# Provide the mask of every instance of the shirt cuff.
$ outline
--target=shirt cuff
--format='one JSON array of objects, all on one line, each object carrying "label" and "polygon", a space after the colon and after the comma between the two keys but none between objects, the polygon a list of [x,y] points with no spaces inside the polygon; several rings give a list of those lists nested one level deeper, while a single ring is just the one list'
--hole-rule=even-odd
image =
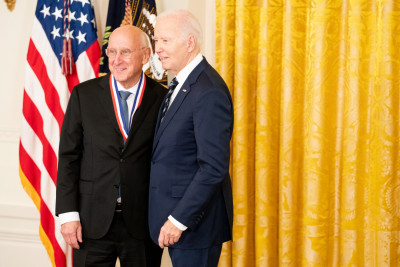
[{"label": "shirt cuff", "polygon": [[80,219],[79,212],[65,212],[67,213],[63,213],[59,214],[59,221],[61,225],[68,222],[76,221],[80,221]]},{"label": "shirt cuff", "polygon": [[188,228],[186,226],[182,224],[170,215],[169,215],[168,219],[179,229],[183,231],[184,231]]}]

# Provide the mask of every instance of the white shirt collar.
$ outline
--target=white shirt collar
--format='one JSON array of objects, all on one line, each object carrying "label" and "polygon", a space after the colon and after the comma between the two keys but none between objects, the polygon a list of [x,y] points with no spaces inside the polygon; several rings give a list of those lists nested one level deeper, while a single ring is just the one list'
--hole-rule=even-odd
[{"label": "white shirt collar", "polygon": [[190,74],[197,66],[203,59],[203,57],[201,53],[199,53],[195,58],[178,73],[176,77],[178,84],[176,88],[174,90],[171,96],[169,106],[169,108],[176,97],[182,86],[185,82],[187,78]]},{"label": "white shirt collar", "polygon": [[126,89],[117,81],[118,91],[122,91],[123,90],[128,91],[132,94],[128,97],[131,97],[131,95],[135,95],[137,90],[138,86],[140,80],[139,79],[138,83],[136,83],[133,87]]},{"label": "white shirt collar", "polygon": [[203,59],[203,57],[201,53],[199,53],[195,58],[178,73],[176,77],[179,83],[179,85],[182,85],[186,80],[189,75],[197,66]]}]

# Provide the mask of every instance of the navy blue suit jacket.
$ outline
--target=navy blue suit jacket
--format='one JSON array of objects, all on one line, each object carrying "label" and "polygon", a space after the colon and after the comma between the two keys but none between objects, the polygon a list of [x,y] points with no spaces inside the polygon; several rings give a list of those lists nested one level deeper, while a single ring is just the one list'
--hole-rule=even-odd
[{"label": "navy blue suit jacket", "polygon": [[233,212],[231,183],[229,173],[230,143],[233,127],[233,108],[231,96],[225,83],[218,73],[203,59],[199,65],[194,69],[182,86],[161,123],[159,113],[153,147],[149,196],[149,224],[151,236],[154,242],[158,244],[158,238],[161,228],[170,215],[189,228],[182,235],[179,241],[171,247],[192,249],[207,248],[232,239],[232,230]]}]

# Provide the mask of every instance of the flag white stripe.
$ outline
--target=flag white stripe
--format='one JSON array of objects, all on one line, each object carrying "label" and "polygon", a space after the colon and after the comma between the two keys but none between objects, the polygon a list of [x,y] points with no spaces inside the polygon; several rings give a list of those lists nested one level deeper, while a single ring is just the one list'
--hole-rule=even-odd
[{"label": "flag white stripe", "polygon": [[55,186],[48,172],[43,163],[43,146],[41,141],[24,117],[23,118],[23,135],[21,139],[22,145],[27,153],[33,161],[41,173],[41,188],[40,193],[43,200],[47,205],[52,214],[55,214]]},{"label": "flag white stripe", "polygon": [[79,80],[80,81],[84,81],[90,79],[95,78],[95,74],[93,70],[93,68],[87,54],[86,50],[85,52],[81,53],[76,62],[76,68]]},{"label": "flag white stripe", "polygon": [[46,66],[48,76],[53,85],[57,91],[60,99],[60,105],[65,114],[65,112],[68,102],[70,94],[68,88],[67,82],[65,76],[61,74],[62,72],[59,62],[55,54],[39,21],[35,16],[33,24],[33,33],[31,38],[43,60]]},{"label": "flag white stripe", "polygon": [[25,91],[35,105],[42,117],[43,121],[43,128],[44,134],[46,138],[49,142],[56,155],[58,155],[59,135],[59,126],[57,121],[48,107],[46,103],[45,96],[43,89],[41,86],[40,82],[28,63],[26,65],[26,74]]},{"label": "flag white stripe", "polygon": [[38,137],[23,116],[22,129],[21,144],[24,148],[26,152],[35,164],[41,173],[40,184],[41,182],[41,189],[39,193],[41,194],[41,198],[48,208],[53,216],[54,223],[55,227],[55,234],[57,241],[64,253],[66,252],[66,244],[60,232],[60,226],[58,222],[58,218],[54,216],[55,210],[56,188],[49,174],[44,166],[42,157],[43,153],[43,147],[41,141]]}]

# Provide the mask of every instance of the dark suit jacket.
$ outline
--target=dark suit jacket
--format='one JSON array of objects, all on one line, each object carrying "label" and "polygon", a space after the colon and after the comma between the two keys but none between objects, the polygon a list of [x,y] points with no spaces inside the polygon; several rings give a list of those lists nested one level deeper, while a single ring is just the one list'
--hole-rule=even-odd
[{"label": "dark suit jacket", "polygon": [[149,179],[151,152],[157,116],[158,111],[166,92],[165,88],[146,76],[146,86],[142,101],[133,118],[130,132],[125,145],[116,120],[110,91],[109,80],[109,74],[77,85],[72,92],[65,116],[61,132],[59,151],[59,158],[56,195],[56,214],[74,211],[79,211],[84,237],[96,239],[100,238],[106,234],[113,219],[117,196],[117,186],[121,183],[121,193],[123,209],[123,217],[129,232],[138,239],[142,239],[148,236],[147,216]]},{"label": "dark suit jacket", "polygon": [[158,122],[153,147],[151,170],[149,202],[149,224],[151,236],[154,242],[158,243],[158,237],[162,226],[170,215],[189,228],[182,235],[179,241],[171,247],[193,249],[210,247],[222,243],[231,239],[232,221],[233,215],[232,192],[229,174],[230,142],[233,126],[233,106],[229,91],[224,81],[214,69],[203,59],[187,78],[166,114],[162,122]]}]

